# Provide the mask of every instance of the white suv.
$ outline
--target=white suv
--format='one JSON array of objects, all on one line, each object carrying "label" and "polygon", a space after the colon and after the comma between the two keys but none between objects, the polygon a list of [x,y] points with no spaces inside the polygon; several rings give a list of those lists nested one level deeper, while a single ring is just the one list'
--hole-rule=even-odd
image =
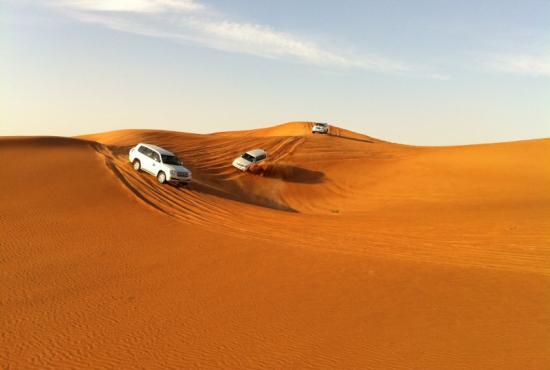
[{"label": "white suv", "polygon": [[192,177],[191,171],[184,167],[180,159],[171,152],[157,146],[149,144],[141,143],[130,149],[129,155],[129,159],[136,171],[143,170],[155,176],[160,184],[167,182],[187,184],[191,181]]},{"label": "white suv", "polygon": [[314,134],[318,133],[323,134],[328,134],[329,130],[329,126],[328,123],[315,123],[312,128],[312,133]]},{"label": "white suv", "polygon": [[250,169],[254,166],[266,160],[267,158],[267,154],[264,150],[260,149],[256,149],[244,153],[233,161],[232,165],[236,168],[244,172]]}]

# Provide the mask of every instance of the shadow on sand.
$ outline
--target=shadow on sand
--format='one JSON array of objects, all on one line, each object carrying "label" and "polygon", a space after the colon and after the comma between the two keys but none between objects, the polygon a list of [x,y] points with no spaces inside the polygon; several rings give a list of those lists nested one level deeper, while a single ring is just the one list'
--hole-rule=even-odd
[{"label": "shadow on sand", "polygon": [[337,138],[354,141],[361,142],[369,143],[373,143],[375,142],[374,140],[364,139],[355,138],[341,135],[331,134],[333,133],[329,133],[326,135],[331,136]]},{"label": "shadow on sand", "polygon": [[269,163],[250,172],[260,175],[267,178],[273,178],[280,179],[287,182],[310,184],[322,183],[325,179],[325,174],[319,171],[315,171],[292,165],[273,163]]},{"label": "shadow on sand", "polygon": [[289,212],[297,212],[295,209],[285,204],[272,199],[248,192],[248,193],[240,189],[230,186],[231,191],[226,191],[218,189],[208,184],[200,182],[193,182],[190,186],[190,188],[197,192],[212,195],[217,197],[224,198],[238,202],[284,211]]}]

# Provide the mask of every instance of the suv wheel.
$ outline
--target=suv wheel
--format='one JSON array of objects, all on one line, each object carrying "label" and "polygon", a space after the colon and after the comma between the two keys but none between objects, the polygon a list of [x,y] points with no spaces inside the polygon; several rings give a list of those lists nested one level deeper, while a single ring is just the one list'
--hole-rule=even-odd
[{"label": "suv wheel", "polygon": [[166,176],[164,172],[160,171],[157,176],[157,179],[159,183],[164,184],[166,181]]},{"label": "suv wheel", "polygon": [[139,160],[137,159],[136,158],[133,162],[133,167],[136,171],[140,171],[141,167],[141,164]]}]

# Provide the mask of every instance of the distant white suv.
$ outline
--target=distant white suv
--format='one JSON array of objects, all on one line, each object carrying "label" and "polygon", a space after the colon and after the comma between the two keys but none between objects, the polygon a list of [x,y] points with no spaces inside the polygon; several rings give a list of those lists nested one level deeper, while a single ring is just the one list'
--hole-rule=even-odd
[{"label": "distant white suv", "polygon": [[329,130],[329,126],[328,123],[315,123],[312,128],[312,133],[314,134],[318,133],[323,134],[328,134]]},{"label": "distant white suv", "polygon": [[244,172],[250,169],[254,166],[266,160],[267,158],[267,154],[264,150],[260,149],[254,149],[256,150],[251,150],[244,153],[233,161],[232,165],[238,169]]},{"label": "distant white suv", "polygon": [[191,171],[184,167],[180,159],[171,152],[154,145],[141,143],[130,149],[129,154],[129,159],[136,171],[143,170],[150,173],[157,178],[158,182],[162,184],[168,182],[185,184],[189,183],[192,179]]}]

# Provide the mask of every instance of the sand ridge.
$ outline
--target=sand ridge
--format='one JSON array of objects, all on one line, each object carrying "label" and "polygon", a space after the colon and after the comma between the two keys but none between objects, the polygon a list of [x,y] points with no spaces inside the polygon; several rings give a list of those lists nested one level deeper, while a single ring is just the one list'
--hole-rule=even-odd
[{"label": "sand ridge", "polygon": [[[104,151],[112,168],[130,189],[142,199],[172,216],[207,225],[226,228],[227,232],[246,233],[261,240],[272,230],[278,230],[272,237],[295,243],[361,253],[379,254],[434,261],[519,270],[529,269],[548,274],[548,237],[550,196],[547,191],[550,175],[546,163],[524,160],[533,157],[545,158],[550,151],[550,140],[456,147],[421,148],[381,142],[359,134],[352,140],[335,135],[326,136],[306,134],[310,131],[310,123],[294,123],[251,132],[233,132],[210,135],[192,135],[153,131],[114,132],[90,137],[110,145]],[[155,186],[154,178],[135,173],[126,161],[129,142],[156,142],[176,152],[194,172],[195,182],[188,190]],[[231,166],[232,159],[245,150],[258,147],[265,148],[271,156],[268,163],[253,174],[242,174]],[[482,244],[495,244],[499,247],[489,252]],[[365,243],[376,244],[378,248],[364,248]],[[531,246],[527,251],[524,247],[527,238]],[[321,225],[322,233],[310,225]],[[416,223],[408,222],[409,217],[416,217]],[[281,210],[287,213],[273,212],[269,209]],[[401,233],[394,233],[397,224]],[[339,134],[343,129],[333,128]],[[475,220],[469,219],[475,212]]]}]

